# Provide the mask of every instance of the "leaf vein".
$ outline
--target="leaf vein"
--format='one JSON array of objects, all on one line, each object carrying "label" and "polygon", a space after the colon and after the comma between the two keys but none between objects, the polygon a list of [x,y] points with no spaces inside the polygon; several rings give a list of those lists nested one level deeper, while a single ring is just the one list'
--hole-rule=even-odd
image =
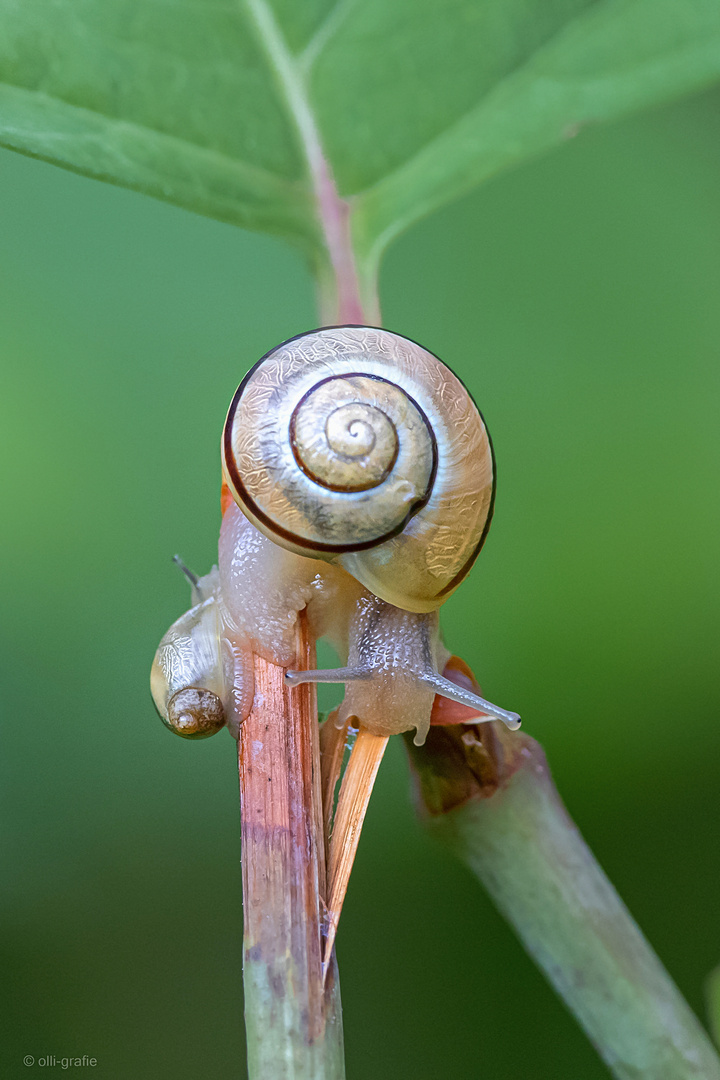
[{"label": "leaf vein", "polygon": [[[60,109],[71,118],[91,118],[92,122],[103,125],[109,130],[124,131],[136,134],[142,139],[156,139],[175,146],[207,160],[214,160],[244,175],[255,185],[267,184],[274,188],[288,191],[297,190],[297,185],[262,167],[228,155],[222,152],[136,122],[110,116],[98,110],[76,105],[57,96],[19,86],[6,80],[0,80],[0,88],[36,102],[41,106]],[[7,122],[0,115],[0,133],[22,136],[31,131],[34,137],[38,136],[49,141],[83,141],[90,144],[96,141],[96,132],[89,131],[68,133],[56,130],[43,131],[32,125],[21,126]]]},{"label": "leaf vein", "polygon": [[298,56],[298,64],[307,75],[315,62],[328,43],[340,28],[350,12],[356,6],[357,0],[336,0],[336,2],[319,25],[308,43]]}]

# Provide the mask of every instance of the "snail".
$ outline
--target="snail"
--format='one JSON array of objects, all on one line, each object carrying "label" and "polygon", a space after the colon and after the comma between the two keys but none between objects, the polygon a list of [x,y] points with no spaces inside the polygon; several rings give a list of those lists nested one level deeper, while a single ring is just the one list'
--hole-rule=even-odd
[{"label": "snail", "polygon": [[219,575],[215,566],[206,577],[198,578],[175,556],[176,561],[190,582],[193,606],[172,625],[161,641],[156,653],[151,672],[151,693],[162,720],[174,732],[188,739],[201,739],[216,733],[226,725],[237,736],[238,717],[244,717],[252,706],[251,683],[244,674],[251,670],[251,657],[240,649],[222,632]]},{"label": "snail", "polygon": [[[416,728],[416,742],[424,742],[436,693],[475,709],[476,721],[499,719],[515,730],[520,719],[441,675],[449,655],[440,640],[438,610],[469,573],[487,535],[494,504],[495,468],[491,442],[482,417],[462,383],[437,357],[405,337],[376,327],[344,326],[313,331],[289,340],[267,354],[246,374],[231,403],[222,438],[223,477],[232,497],[221,527],[218,568],[193,585],[195,606],[173,626],[161,643],[153,670],[153,695],[162,717],[182,735],[177,717],[186,705],[176,696],[189,686],[213,693],[234,735],[252,705],[252,651],[286,667],[294,662],[294,628],[299,610],[306,608],[314,635],[328,637],[348,663],[337,669],[287,672],[288,683],[339,682],[346,688],[337,723],[356,716],[369,731],[383,736]],[[208,698],[214,719],[207,715],[207,729],[220,723],[216,702]]]}]

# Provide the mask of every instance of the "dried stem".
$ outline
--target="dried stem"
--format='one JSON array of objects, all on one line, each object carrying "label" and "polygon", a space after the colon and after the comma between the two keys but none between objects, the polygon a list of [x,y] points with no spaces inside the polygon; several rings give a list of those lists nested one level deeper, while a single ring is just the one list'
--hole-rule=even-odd
[{"label": "dried stem", "polygon": [[329,968],[336,933],[365,816],[374,784],[388,741],[388,737],[374,735],[361,726],[358,731],[342,781],[329,847],[328,871],[327,912],[328,928],[323,963],[325,971]]},{"label": "dried stem", "polygon": [[339,728],[335,722],[337,713],[333,712],[320,729],[320,746],[323,813],[326,844],[326,862],[329,862],[329,839],[331,832],[334,809],[334,801],[337,784],[341,776],[343,760],[347,747],[350,728],[349,720]]},{"label": "dried stem", "polygon": [[[239,745],[244,911],[244,982],[249,1077],[258,1080],[342,1080],[344,1072],[340,999],[336,968],[332,962],[324,984],[322,964],[324,899],[326,874],[321,796],[317,715],[314,687],[306,685],[291,689],[285,684],[285,669],[255,657],[255,704],[242,728]],[[298,622],[296,666],[314,667],[314,645],[309,636],[306,619],[302,614]]]}]

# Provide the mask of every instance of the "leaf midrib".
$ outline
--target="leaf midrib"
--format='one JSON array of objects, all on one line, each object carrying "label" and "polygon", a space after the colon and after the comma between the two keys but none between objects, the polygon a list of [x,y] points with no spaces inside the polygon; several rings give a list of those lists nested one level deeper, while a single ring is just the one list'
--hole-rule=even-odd
[{"label": "leaf midrib", "polygon": [[[258,40],[275,75],[277,87],[289,118],[295,130],[301,152],[307,164],[309,176],[317,195],[317,169],[325,158],[320,132],[306,86],[307,75],[357,0],[338,0],[322,21],[304,49],[296,55],[291,51],[268,0],[239,0],[255,25]],[[539,46],[524,57],[437,135],[425,142],[407,159],[373,183],[346,196],[349,201],[356,202],[386,183],[392,183],[397,176],[409,169],[436,145],[443,142],[507,82],[515,77],[544,50],[552,45],[576,23],[585,18],[589,8],[607,7],[614,0],[589,0],[583,10],[564,23]],[[327,36],[306,66],[303,58],[322,34]],[[331,33],[327,34],[327,25],[335,23]]]},{"label": "leaf midrib", "polygon": [[[306,77],[355,4],[357,0],[338,0],[321,22],[304,48],[297,54],[292,53],[279,27],[267,0],[240,0],[253,18],[251,8],[262,9],[268,21],[274,25],[282,47],[283,59],[292,71],[302,102],[302,108],[309,118],[315,144],[321,159],[324,155],[319,129],[306,87]],[[581,11],[565,22],[540,45],[525,56],[439,133],[416,148],[412,155],[374,182],[345,196],[349,202],[356,202],[385,184],[392,184],[398,176],[409,170],[436,145],[440,145],[474,113],[479,111],[488,98],[502,89],[505,83],[516,77],[526,67],[530,65],[541,52],[550,47],[576,24],[586,18],[589,9],[608,7],[614,0],[589,0]],[[298,123],[293,98],[287,91],[287,85],[280,75],[277,83],[289,116],[299,135],[299,144],[304,157],[308,160],[307,145],[304,140],[302,123]],[[274,64],[272,52],[260,29],[259,36],[270,62]],[[314,48],[314,43],[324,35],[320,48]],[[311,60],[304,62],[309,52]]]},{"label": "leaf midrib", "polygon": [[[304,50],[296,56],[290,51],[267,0],[239,0],[255,25],[259,42],[276,76],[276,84],[308,169],[308,179],[312,180],[314,154],[322,156],[322,144],[313,109],[305,89],[302,56],[343,6],[343,18],[356,0],[339,0],[322,22]],[[110,125],[116,125],[148,135],[156,135],[192,149],[196,153],[221,161],[240,170],[257,181],[265,181],[287,191],[296,189],[297,183],[263,167],[184,138],[167,133],[158,128],[111,116],[99,110],[76,105],[57,95],[18,86],[2,79],[0,84],[36,97],[40,100],[59,102],[69,110],[99,117]],[[349,194],[349,199],[357,200],[387,183],[391,183],[430,151],[433,146],[443,143],[479,109],[490,95],[496,93],[573,25],[587,16],[587,6],[523,59],[437,135],[425,142],[400,164],[369,185]],[[331,39],[332,33],[326,39],[305,70],[309,71]],[[275,25],[279,51],[266,29],[268,24]],[[610,0],[599,0],[599,6],[607,7]],[[291,89],[286,75],[289,71],[290,77]]]},{"label": "leaf midrib", "polygon": [[317,188],[317,175],[324,159],[321,141],[314,113],[307,95],[304,78],[296,59],[289,47],[273,11],[267,0],[239,0],[254,26],[258,42],[264,53],[273,74],[289,120],[295,131],[298,144],[307,167],[308,175],[313,187]]}]

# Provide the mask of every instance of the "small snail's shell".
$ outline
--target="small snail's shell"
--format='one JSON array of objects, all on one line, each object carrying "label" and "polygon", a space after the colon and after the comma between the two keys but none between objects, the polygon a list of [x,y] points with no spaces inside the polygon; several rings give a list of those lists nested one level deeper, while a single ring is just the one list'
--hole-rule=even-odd
[{"label": "small snail's shell", "polygon": [[249,519],[273,541],[299,554],[338,563],[379,598],[402,609],[425,613],[437,609],[466,576],[484,540],[492,514],[494,479],[492,450],[485,424],[464,386],[443,363],[416,343],[386,330],[364,327],[339,327],[316,331],[290,340],[271,352],[252,369],[237,391],[229,411],[223,439],[224,472],[235,499]]},{"label": "small snail's shell", "polygon": [[183,737],[197,739],[213,734],[226,725],[236,737],[239,724],[249,711],[253,697],[252,668],[248,655],[228,640],[222,624],[222,604],[218,571],[214,568],[210,573],[197,581],[193,589],[194,606],[174,622],[162,639],[156,653],[151,672],[151,691],[157,710],[166,726]]},{"label": "small snail's shell", "polygon": [[167,718],[163,717],[165,723],[176,733],[185,738],[194,739],[206,738],[220,731],[226,724],[225,708],[219,697],[208,689],[188,686],[175,692],[169,700],[167,707]]}]

